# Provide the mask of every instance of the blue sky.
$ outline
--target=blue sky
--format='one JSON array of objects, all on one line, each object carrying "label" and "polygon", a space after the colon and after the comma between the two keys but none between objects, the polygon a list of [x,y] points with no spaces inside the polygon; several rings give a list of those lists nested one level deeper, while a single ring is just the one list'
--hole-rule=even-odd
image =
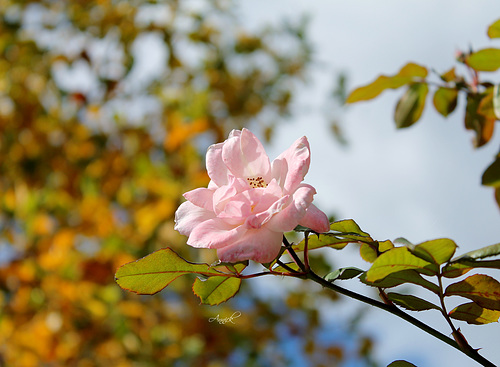
[{"label": "blue sky", "polygon": [[[453,238],[459,246],[458,254],[500,241],[500,211],[494,202],[492,190],[480,185],[481,174],[493,160],[500,144],[500,126],[486,148],[474,149],[472,145],[472,132],[464,130],[463,121],[465,102],[462,98],[456,111],[446,119],[437,114],[429,101],[421,120],[411,128],[397,131],[393,122],[394,106],[403,91],[388,91],[373,101],[355,104],[339,114],[349,145],[344,148],[335,143],[324,115],[326,99],[336,73],[343,71],[348,73],[350,89],[370,82],[381,74],[394,74],[406,63],[412,61],[444,72],[455,65],[454,54],[457,49],[500,47],[500,41],[490,41],[486,35],[486,27],[500,17],[500,3],[496,1],[362,1],[318,0],[313,2],[276,0],[272,2],[260,0],[241,1],[240,15],[249,28],[268,22],[278,22],[284,15],[296,20],[304,12],[311,15],[309,35],[314,44],[316,64],[310,74],[312,82],[299,92],[299,98],[294,107],[295,117],[278,128],[275,141],[268,149],[271,160],[303,134],[309,137],[312,153],[312,163],[306,181],[318,189],[317,203],[323,210],[333,212],[340,218],[352,218],[376,239],[394,239],[402,236],[415,243],[439,237]],[[432,357],[424,360],[425,366],[457,365],[474,366],[474,362],[410,325],[374,310],[371,317],[364,320],[364,327],[380,337],[377,352],[381,363],[388,363],[395,359],[423,354],[423,350]],[[500,327],[497,323],[479,327],[457,322],[473,347],[483,347],[481,354],[500,364],[497,348]],[[353,251],[332,253],[333,260],[337,266],[355,265],[368,268]],[[417,315],[447,334],[448,330],[436,311]],[[348,314],[355,301],[347,300],[339,306],[338,317]],[[483,77],[500,83],[499,73],[491,73]],[[364,290],[358,283],[347,283],[355,290]]]}]

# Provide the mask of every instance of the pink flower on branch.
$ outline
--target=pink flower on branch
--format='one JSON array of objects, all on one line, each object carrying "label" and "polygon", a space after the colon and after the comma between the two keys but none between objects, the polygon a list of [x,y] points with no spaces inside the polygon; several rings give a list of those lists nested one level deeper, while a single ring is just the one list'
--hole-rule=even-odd
[{"label": "pink flower on branch", "polygon": [[250,259],[262,263],[270,262],[276,258],[279,253],[284,232],[291,231],[299,224],[320,233],[330,230],[327,216],[312,203],[316,190],[311,186],[302,182],[310,166],[310,153],[309,144],[306,137],[302,137],[271,163],[260,141],[248,129],[233,130],[226,141],[209,147],[206,158],[207,171],[211,180],[207,188],[199,188],[183,194],[187,201],[180,205],[175,215],[175,229],[184,235],[189,236],[187,243],[193,247],[217,249],[219,260],[226,262],[236,262]]}]

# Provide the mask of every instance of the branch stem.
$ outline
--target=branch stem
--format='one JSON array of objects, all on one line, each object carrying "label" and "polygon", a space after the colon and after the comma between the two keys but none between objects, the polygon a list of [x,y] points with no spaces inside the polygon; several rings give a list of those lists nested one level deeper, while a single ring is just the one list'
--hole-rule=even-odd
[{"label": "branch stem", "polygon": [[[304,273],[303,275],[295,274],[298,277],[309,279],[329,289],[344,295],[388,312],[403,319],[438,339],[458,350],[485,367],[496,367],[494,364],[482,356],[474,349],[469,345],[461,333],[455,329],[447,314],[445,317],[451,326],[455,340],[447,336],[405,312],[393,304],[387,304],[368,297],[344,288],[337,285],[324,279],[305,266],[299,258],[286,238],[283,235],[283,242],[288,252],[293,259]],[[440,282],[441,294],[442,292],[442,287]]]}]

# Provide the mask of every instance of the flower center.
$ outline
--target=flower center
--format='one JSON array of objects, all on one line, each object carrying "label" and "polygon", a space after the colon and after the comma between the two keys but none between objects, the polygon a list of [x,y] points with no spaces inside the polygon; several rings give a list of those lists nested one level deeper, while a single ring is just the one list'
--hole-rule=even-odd
[{"label": "flower center", "polygon": [[252,188],[264,188],[268,186],[268,185],[263,179],[260,175],[259,177],[246,178],[249,184]]}]

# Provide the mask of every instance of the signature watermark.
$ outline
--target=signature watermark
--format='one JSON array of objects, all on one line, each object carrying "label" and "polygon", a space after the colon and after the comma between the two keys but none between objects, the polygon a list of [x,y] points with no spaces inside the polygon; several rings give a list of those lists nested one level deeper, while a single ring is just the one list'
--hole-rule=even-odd
[{"label": "signature watermark", "polygon": [[209,322],[216,322],[220,324],[224,324],[229,323],[235,324],[233,320],[241,316],[242,315],[240,311],[236,311],[230,316],[225,318],[221,318],[218,313],[217,316],[213,317],[208,319]]}]

